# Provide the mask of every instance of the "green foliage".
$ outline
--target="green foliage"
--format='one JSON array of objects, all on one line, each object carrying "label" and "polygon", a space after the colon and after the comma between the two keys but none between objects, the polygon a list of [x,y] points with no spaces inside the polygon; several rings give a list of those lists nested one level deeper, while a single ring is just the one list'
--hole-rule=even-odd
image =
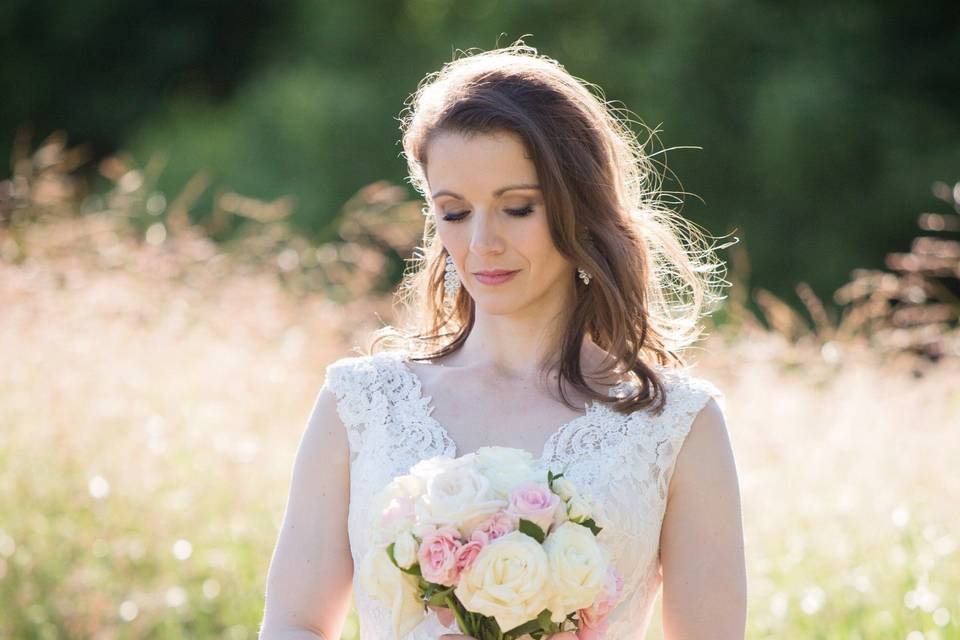
[{"label": "green foliage", "polygon": [[543,543],[546,537],[544,532],[541,527],[531,521],[521,518],[519,522],[519,531],[529,536],[534,539],[539,543]]},{"label": "green foliage", "polygon": [[490,49],[528,33],[527,42],[562,62],[571,72],[601,86],[616,106],[624,105],[660,133],[664,147],[698,146],[655,157],[668,165],[664,189],[689,193],[683,213],[719,235],[735,229],[753,259],[754,283],[783,295],[801,277],[824,297],[855,267],[879,267],[882,254],[907,244],[917,195],[934,179],[954,181],[960,137],[955,101],[957,41],[953,21],[942,19],[955,5],[941,0],[919,12],[897,4],[841,2],[812,7],[753,3],[557,2],[547,14],[539,3],[457,3],[450,0],[410,0],[402,3],[346,2],[209,3],[175,9],[154,3],[131,5],[112,0],[76,12],[50,3],[16,0],[0,9],[5,85],[18,88],[0,103],[0,127],[10,132],[23,121],[35,122],[38,137],[55,127],[65,127],[74,140],[95,142],[95,152],[129,147],[143,163],[154,153],[165,152],[171,161],[158,186],[173,195],[199,170],[210,169],[213,183],[191,211],[194,218],[208,216],[216,193],[229,189],[268,201],[289,193],[296,199],[293,222],[322,241],[334,233],[330,221],[360,187],[382,178],[399,184],[405,177],[396,118],[420,79],[450,59],[454,49]]}]

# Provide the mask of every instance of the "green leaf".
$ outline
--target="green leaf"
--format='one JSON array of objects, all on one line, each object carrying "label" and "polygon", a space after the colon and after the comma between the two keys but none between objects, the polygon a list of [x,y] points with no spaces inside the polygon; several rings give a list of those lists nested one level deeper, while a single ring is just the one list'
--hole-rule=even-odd
[{"label": "green leaf", "polygon": [[488,630],[490,638],[494,640],[506,640],[506,632],[502,631],[496,619],[490,616],[482,616],[480,624],[481,628]]},{"label": "green leaf", "polygon": [[554,475],[552,471],[548,469],[548,487],[552,492],[557,493],[553,488],[553,482],[557,479],[563,477],[564,474],[562,473]]},{"label": "green leaf", "polygon": [[604,529],[598,526],[595,521],[591,518],[580,521],[571,521],[590,529],[594,535],[598,534]]},{"label": "green leaf", "polygon": [[554,630],[552,626],[555,626],[551,619],[551,611],[548,609],[544,609],[538,616],[537,620],[541,629],[545,632],[550,632]]},{"label": "green leaf", "polygon": [[449,587],[439,590],[432,590],[430,594],[424,593],[424,596],[429,604],[437,606],[446,606],[446,597],[453,594],[454,587]]},{"label": "green leaf", "polygon": [[440,591],[450,591],[454,588],[438,584],[429,582],[420,577],[419,582],[419,588],[423,593],[425,598]]},{"label": "green leaf", "polygon": [[410,568],[404,568],[399,565],[395,559],[394,552],[395,543],[391,543],[386,547],[386,551],[392,563],[403,572],[412,575],[419,577],[423,575],[418,563],[413,564]]},{"label": "green leaf", "polygon": [[540,629],[541,628],[539,623],[536,619],[524,623],[513,628],[505,632],[505,635],[511,638],[518,638],[524,634],[531,633]]},{"label": "green leaf", "polygon": [[523,533],[535,539],[539,543],[543,543],[545,538],[545,534],[539,526],[531,521],[524,519],[520,519],[519,524],[519,530]]}]

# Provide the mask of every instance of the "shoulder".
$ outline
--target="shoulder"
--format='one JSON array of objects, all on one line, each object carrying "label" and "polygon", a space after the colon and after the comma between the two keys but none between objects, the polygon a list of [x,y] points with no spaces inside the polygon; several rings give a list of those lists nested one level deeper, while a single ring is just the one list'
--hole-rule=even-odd
[{"label": "shoulder", "polygon": [[328,364],[325,370],[325,386],[329,388],[339,397],[369,387],[377,381],[381,371],[402,356],[400,351],[382,351],[376,353],[341,357]]},{"label": "shoulder", "polygon": [[[660,377],[664,388],[665,402],[662,410],[653,420],[657,440],[658,464],[661,468],[661,496],[665,498],[674,491],[676,469],[681,458],[686,459],[696,456],[698,451],[704,447],[718,446],[718,433],[725,429],[723,417],[726,396],[709,378],[698,375],[689,367],[678,368],[655,365],[654,369]],[[712,444],[703,442],[702,431],[713,432]],[[695,429],[698,434],[696,441],[690,441],[689,437]]]},{"label": "shoulder", "polygon": [[669,487],[669,496],[688,485],[710,486],[733,469],[733,454],[726,419],[726,396],[710,379],[696,375],[687,370],[680,370],[669,374],[668,396],[673,391],[674,397],[667,400],[675,419],[673,425],[679,446]]},{"label": "shoulder", "polygon": [[722,414],[726,408],[726,394],[710,379],[695,373],[689,368],[678,368],[656,367],[655,369],[663,381],[667,394],[665,412],[684,437],[692,427],[695,418],[709,406],[715,407],[710,410]]},{"label": "shoulder", "polygon": [[355,355],[341,357],[331,362],[325,368],[326,380],[331,383],[343,382],[351,379],[373,368],[374,364],[374,355]]}]

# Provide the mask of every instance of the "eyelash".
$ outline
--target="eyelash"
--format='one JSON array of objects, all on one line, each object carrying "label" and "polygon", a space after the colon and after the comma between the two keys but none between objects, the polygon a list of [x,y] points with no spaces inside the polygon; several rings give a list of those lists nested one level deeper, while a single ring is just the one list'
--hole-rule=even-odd
[{"label": "eyelash", "polygon": [[[519,209],[505,209],[509,214],[518,217],[525,217],[533,212],[534,208],[532,205],[528,205]],[[468,212],[461,212],[460,214],[450,213],[444,215],[442,219],[449,222],[459,222],[465,217]]]}]

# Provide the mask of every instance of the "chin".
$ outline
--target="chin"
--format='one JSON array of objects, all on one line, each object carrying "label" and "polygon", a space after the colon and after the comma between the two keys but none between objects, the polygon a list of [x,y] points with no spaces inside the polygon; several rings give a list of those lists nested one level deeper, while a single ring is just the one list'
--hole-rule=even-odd
[{"label": "chin", "polygon": [[505,297],[504,299],[490,299],[494,296],[490,296],[486,298],[474,298],[475,307],[477,312],[487,315],[509,315],[516,312],[524,306],[522,302],[514,298]]},{"label": "chin", "polygon": [[476,303],[476,309],[477,313],[481,313],[485,315],[498,316],[504,316],[509,315],[517,311],[518,307],[517,305],[509,304],[488,304]]}]

